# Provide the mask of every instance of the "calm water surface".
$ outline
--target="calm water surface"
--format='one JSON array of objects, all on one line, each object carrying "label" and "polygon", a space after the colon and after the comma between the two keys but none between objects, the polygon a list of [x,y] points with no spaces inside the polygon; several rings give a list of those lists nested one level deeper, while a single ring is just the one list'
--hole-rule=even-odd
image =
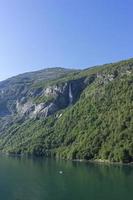
[{"label": "calm water surface", "polygon": [[[82,163],[67,161],[56,161],[51,159],[31,158],[21,158],[1,156],[0,159],[0,200],[129,200],[133,199],[133,166],[124,166],[116,165],[118,166],[100,164]],[[59,171],[63,171],[63,174],[59,174]]]}]

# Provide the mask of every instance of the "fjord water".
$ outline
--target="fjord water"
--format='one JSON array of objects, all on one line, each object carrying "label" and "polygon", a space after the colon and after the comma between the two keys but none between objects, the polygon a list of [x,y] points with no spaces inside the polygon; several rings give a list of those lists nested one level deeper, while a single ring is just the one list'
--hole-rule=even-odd
[{"label": "fjord water", "polygon": [[[1,156],[0,159],[0,199],[3,200],[101,200],[131,200],[133,192],[133,166],[113,165],[98,164],[88,163],[83,163],[67,161],[57,161],[52,159],[36,158],[13,157]],[[62,174],[58,173],[62,170]]]}]

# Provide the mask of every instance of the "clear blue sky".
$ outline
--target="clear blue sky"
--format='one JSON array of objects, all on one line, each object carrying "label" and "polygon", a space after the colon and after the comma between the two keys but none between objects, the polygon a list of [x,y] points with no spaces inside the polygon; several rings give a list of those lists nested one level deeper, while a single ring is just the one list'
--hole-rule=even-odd
[{"label": "clear blue sky", "polygon": [[58,66],[62,67],[81,68],[92,66],[98,64],[106,63],[128,58],[133,57],[133,0],[0,0],[0,80],[2,80],[13,75],[27,71],[32,71],[47,67],[53,67]]}]

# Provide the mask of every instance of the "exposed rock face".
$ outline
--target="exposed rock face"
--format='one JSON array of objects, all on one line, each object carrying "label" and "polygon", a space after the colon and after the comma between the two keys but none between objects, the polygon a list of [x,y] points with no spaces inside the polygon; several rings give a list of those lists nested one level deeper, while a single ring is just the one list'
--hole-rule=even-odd
[{"label": "exposed rock face", "polygon": [[17,114],[17,113],[22,114],[27,113],[25,114],[31,113],[31,109],[32,111],[36,108],[33,107],[35,106],[33,100],[35,97],[39,97],[40,95],[44,96],[44,92],[45,92],[47,96],[49,92],[51,93],[48,88],[46,91],[43,87],[42,87],[34,89],[34,84],[37,84],[41,82],[39,81],[46,82],[44,81],[54,80],[70,73],[72,73],[76,71],[77,70],[72,70],[61,68],[49,68],[40,71],[27,73],[16,76],[1,82],[0,83],[0,117],[9,116],[13,116]]},{"label": "exposed rock face", "polygon": [[[16,111],[19,116],[23,116],[32,118],[39,117],[46,117],[54,113],[59,110],[64,108],[74,103],[79,97],[86,84],[85,83],[84,79],[83,78],[81,79],[75,80],[61,84],[60,86],[57,85],[49,86],[45,88],[38,88],[28,92],[27,95],[27,97],[22,97],[16,100]],[[37,98],[42,98],[42,102],[38,103],[35,103],[34,100],[35,96]],[[44,103],[44,100],[46,97],[46,101]]]},{"label": "exposed rock face", "polygon": [[20,114],[24,114],[28,113],[26,114],[30,113],[33,109],[34,111],[34,106],[32,102],[31,101],[27,101],[27,102],[23,104],[21,100],[19,103],[18,99],[16,105],[17,113]]}]

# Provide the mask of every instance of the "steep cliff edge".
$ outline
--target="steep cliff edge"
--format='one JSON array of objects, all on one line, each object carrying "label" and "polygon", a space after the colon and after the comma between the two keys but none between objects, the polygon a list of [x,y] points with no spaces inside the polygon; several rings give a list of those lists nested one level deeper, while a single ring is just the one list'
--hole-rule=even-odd
[{"label": "steep cliff edge", "polygon": [[[32,89],[34,85],[39,84],[43,82],[54,81],[54,80],[62,78],[67,75],[76,72],[76,70],[72,70],[61,68],[51,68],[47,69],[41,70],[40,71],[22,74],[6,80],[1,82],[0,83],[0,116],[2,117],[12,115],[14,115],[17,111],[19,104],[19,103],[24,105],[27,101],[27,104],[28,108],[30,104],[28,102],[32,101],[32,97],[40,95],[41,90],[43,90],[43,88]],[[26,110],[26,105],[25,108]]]},{"label": "steep cliff edge", "polygon": [[85,78],[81,78],[79,79],[63,82],[59,85],[57,84],[44,87],[34,88],[28,91],[27,96],[27,98],[23,96],[19,99],[17,99],[16,104],[16,113],[22,116],[26,116],[31,118],[42,117],[46,117],[52,114],[73,104],[77,101],[81,93],[84,89],[86,87]]}]

